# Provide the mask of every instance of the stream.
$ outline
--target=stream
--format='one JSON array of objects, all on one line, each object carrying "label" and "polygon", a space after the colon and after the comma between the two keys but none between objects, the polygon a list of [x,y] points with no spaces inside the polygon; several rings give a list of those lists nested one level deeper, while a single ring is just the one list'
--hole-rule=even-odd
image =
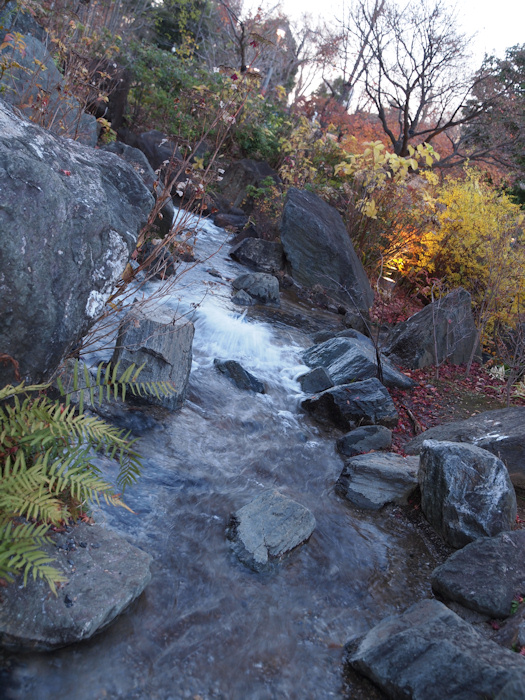
[{"label": "stream", "polygon": [[[232,304],[230,279],[247,270],[227,258],[227,232],[206,222],[201,224],[195,251],[201,265],[186,264],[187,272],[164,302],[179,313],[191,313],[195,324],[194,357],[187,399],[181,411],[137,427],[141,435],[138,446],[143,458],[143,477],[124,497],[136,514],[112,507],[98,510],[95,518],[153,555],[152,580],[141,597],[107,629],[89,641],[48,654],[2,655],[0,697],[12,700],[96,700],[100,699],[151,700],[258,700],[350,698],[381,698],[380,694],[362,682],[343,677],[343,645],[390,614],[397,613],[430,594],[429,575],[435,565],[432,553],[416,530],[395,507],[375,513],[357,511],[333,492],[344,462],[335,450],[336,431],[329,436],[300,411],[301,390],[296,378],[308,369],[300,361],[301,351],[310,345],[313,331],[336,325],[337,316],[312,310],[285,297],[281,310],[258,307],[244,312]],[[230,515],[267,489],[275,489],[312,510],[318,524],[311,538],[270,573],[256,575],[234,557],[224,533]],[[265,395],[240,391],[213,367],[213,358],[237,360],[268,387]],[[160,283],[151,282],[145,291],[153,293]],[[218,270],[223,279],[208,274],[209,267]]]}]

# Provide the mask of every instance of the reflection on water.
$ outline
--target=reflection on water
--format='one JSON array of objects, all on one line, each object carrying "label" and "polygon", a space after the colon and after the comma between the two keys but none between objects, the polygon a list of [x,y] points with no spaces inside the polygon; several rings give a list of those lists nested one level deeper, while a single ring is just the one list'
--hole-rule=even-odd
[{"label": "reflection on water", "polygon": [[[196,328],[193,366],[187,403],[180,412],[155,423],[139,440],[145,466],[140,483],[128,491],[126,500],[137,514],[115,509],[100,510],[96,517],[154,556],[153,580],[141,598],[106,631],[88,642],[50,654],[5,657],[10,664],[3,674],[3,697],[20,700],[119,698],[129,700],[190,698],[235,700],[312,699],[359,697],[359,689],[343,691],[342,645],[384,617],[429,594],[428,575],[432,563],[423,543],[393,511],[371,514],[357,513],[334,495],[333,487],[343,463],[335,452],[333,437],[327,438],[297,410],[301,392],[295,378],[305,369],[300,362],[300,350],[311,341],[298,330],[245,317],[229,302],[229,286],[218,280],[210,290],[210,276],[198,265],[188,276],[190,282],[166,303],[184,310],[208,287],[205,303],[193,314]],[[275,488],[310,508],[318,523],[310,541],[270,574],[260,575],[247,570],[231,554],[224,532],[230,514],[267,488]],[[213,368],[213,358],[236,359],[266,384],[267,395],[241,392]],[[226,277],[234,277],[239,268],[221,250],[212,263]],[[200,257],[207,257],[225,233],[209,224],[210,237]]]}]

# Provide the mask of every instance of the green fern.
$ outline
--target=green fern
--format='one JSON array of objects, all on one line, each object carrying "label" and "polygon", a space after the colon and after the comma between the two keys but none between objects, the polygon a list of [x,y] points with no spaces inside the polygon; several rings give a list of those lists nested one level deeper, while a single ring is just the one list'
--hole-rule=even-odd
[{"label": "green fern", "polygon": [[145,383],[137,381],[143,367],[130,366],[118,377],[118,366],[100,365],[94,379],[85,366],[79,377],[79,362],[75,363],[67,390],[61,378],[56,381],[62,399],[48,398],[49,384],[7,386],[0,390],[0,520],[0,577],[10,580],[22,573],[25,586],[29,575],[46,580],[53,593],[65,577],[52,565],[53,559],[40,549],[47,540],[49,527],[76,517],[102,498],[108,504],[128,508],[110,484],[104,480],[93,459],[100,451],[120,463],[116,486],[123,491],[139,478],[141,467],[140,457],[135,448],[135,439],[96,416],[85,414],[84,409],[88,397],[91,405],[113,397],[125,399],[127,390],[136,395],[166,395],[174,391],[168,383]]}]

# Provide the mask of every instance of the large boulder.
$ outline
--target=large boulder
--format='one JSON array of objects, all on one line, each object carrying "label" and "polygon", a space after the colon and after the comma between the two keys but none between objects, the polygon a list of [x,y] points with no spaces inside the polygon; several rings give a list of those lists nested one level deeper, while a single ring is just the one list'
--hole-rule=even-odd
[{"label": "large boulder", "polygon": [[351,309],[367,312],[373,302],[373,293],[362,265],[356,254],[345,226],[337,210],[326,203],[312,192],[290,188],[285,201],[281,225],[281,239],[293,278],[302,285],[309,287],[319,284],[334,298],[346,304],[351,304]]},{"label": "large boulder", "polygon": [[453,364],[459,365],[467,362],[477,341],[477,334],[472,314],[470,294],[463,289],[459,288],[421,310],[404,322],[397,324],[392,331],[383,348],[383,352],[401,366],[415,369],[438,364],[446,360]]},{"label": "large boulder", "polygon": [[116,534],[99,526],[91,526],[83,523],[63,533],[53,533],[51,543],[42,546],[42,550],[56,560],[52,563],[66,578],[66,584],[59,589],[57,596],[53,595],[43,580],[29,577],[25,589],[16,583],[2,589],[0,600],[0,645],[11,649],[25,651],[48,651],[88,639],[112,622],[144,589],[151,579],[150,566],[152,559],[149,554],[133,546]]},{"label": "large boulder", "polygon": [[[232,258],[258,272],[262,272],[274,274],[282,269],[284,261],[282,245],[278,242],[274,241],[267,241],[259,238],[247,237],[231,248],[229,253]],[[220,225],[216,219],[215,221],[216,225]]]},{"label": "large boulder", "polygon": [[504,697],[510,700],[511,696],[497,694],[506,686],[516,681],[522,686],[525,680],[525,659],[487,639],[466,622],[440,602],[431,599],[419,602],[407,609],[403,614],[386,618],[361,638],[348,643],[346,647],[346,662],[351,668],[367,677],[380,687],[388,698],[403,700],[480,700],[484,698]]},{"label": "large boulder", "polygon": [[506,465],[512,482],[517,486],[525,488],[525,407],[521,406],[484,412],[465,420],[452,422],[429,429],[410,441],[406,447],[407,454],[418,454],[421,450],[424,441],[428,439],[432,440],[474,444],[498,456]]},{"label": "large boulder", "polygon": [[[84,113],[84,107],[69,91],[60,72],[47,48],[35,33],[20,34],[19,39],[14,39],[2,50],[2,60],[6,68],[0,77],[1,97],[7,102],[19,108],[31,120],[59,135],[68,137],[90,146],[95,146],[98,138],[98,126],[95,116]],[[27,28],[32,31],[32,25]]]},{"label": "large boulder", "polygon": [[279,284],[277,278],[272,275],[265,273],[244,273],[233,280],[232,285],[235,290],[241,290],[247,293],[256,303],[280,306]]},{"label": "large boulder", "polygon": [[394,427],[397,423],[399,418],[392,399],[384,385],[375,378],[338,386],[326,390],[302,401],[301,405],[304,410],[311,414],[317,419],[345,430],[357,427],[361,425],[383,425],[387,427]]},{"label": "large boulder", "polygon": [[336,493],[349,501],[357,507],[369,510],[378,510],[388,503],[406,504],[409,497],[419,484],[417,476],[419,464],[418,457],[410,457],[406,458],[394,453],[370,453],[357,456],[347,461],[336,484]]},{"label": "large boulder", "polygon": [[473,445],[428,440],[424,442],[420,455],[419,481],[421,492],[421,508],[426,518],[451,546],[459,548],[480,537],[493,537],[501,532],[511,530],[517,514],[516,496],[507,471],[503,463],[491,453]]},{"label": "large boulder", "polygon": [[506,618],[511,614],[513,600],[525,594],[525,530],[500,533],[497,537],[477,539],[451,555],[444,563],[435,569],[432,575],[432,587],[435,593],[446,600],[457,602],[468,608],[493,618]]},{"label": "large boulder", "polygon": [[[372,342],[363,336],[364,340],[360,338],[342,337],[338,336],[310,348],[303,353],[302,358],[306,365],[312,367],[324,367],[328,372],[334,384],[346,384],[353,381],[367,379],[378,376],[377,355]],[[382,380],[385,386],[406,389],[410,389],[415,386],[415,382],[397,369],[386,357],[381,356]]]},{"label": "large boulder", "polygon": [[167,382],[173,389],[169,394],[158,397],[150,395],[141,398],[146,402],[173,410],[179,409],[184,402],[191,368],[194,327],[192,323],[186,320],[178,320],[174,312],[160,307],[142,309],[138,306],[131,309],[121,324],[115,351],[111,363],[119,363],[122,372],[133,363],[138,367],[146,363],[138,378],[138,382]]},{"label": "large boulder", "polygon": [[[107,299],[123,271],[153,204],[153,198],[133,169],[114,154],[94,150],[55,135],[16,116],[8,105],[0,100],[0,228],[2,244],[0,250],[0,348],[19,362],[21,375],[30,381],[39,381],[48,377],[66,354],[76,346],[82,336],[103,310]],[[0,383],[14,381],[11,369],[0,366]]]},{"label": "large boulder", "polygon": [[270,491],[262,494],[232,515],[230,521],[227,533],[232,545],[232,549],[241,561],[250,568],[258,572],[266,570],[310,537],[316,525],[315,517],[307,508],[275,491]]}]

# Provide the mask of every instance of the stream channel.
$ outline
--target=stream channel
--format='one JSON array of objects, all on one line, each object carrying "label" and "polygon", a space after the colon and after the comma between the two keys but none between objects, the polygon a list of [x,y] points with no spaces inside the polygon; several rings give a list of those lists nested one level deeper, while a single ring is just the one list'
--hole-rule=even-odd
[{"label": "stream channel", "polygon": [[[344,462],[335,449],[336,431],[329,436],[300,411],[301,390],[296,378],[308,369],[300,361],[301,351],[312,344],[312,332],[337,326],[338,317],[283,298],[282,309],[252,308],[245,314],[231,302],[231,279],[247,270],[228,258],[227,232],[204,221],[197,237],[196,256],[205,262],[191,266],[164,303],[182,313],[194,308],[192,319],[195,324],[194,357],[187,399],[181,411],[136,427],[141,436],[138,445],[144,464],[142,479],[124,497],[136,514],[115,507],[98,510],[95,518],[153,555],[152,580],[140,598],[108,628],[91,640],[49,654],[3,655],[0,696],[10,700],[181,699],[264,700],[384,697],[370,686],[343,676],[343,645],[383,619],[430,595],[429,577],[434,565],[432,550],[396,507],[377,512],[357,511],[333,492]],[[224,532],[231,514],[268,489],[275,489],[311,509],[318,523],[312,537],[268,574],[255,574],[234,558]],[[213,358],[234,359],[266,384],[266,395],[240,391],[213,367]],[[216,268],[224,279],[210,276],[208,268]],[[160,283],[148,283],[151,292]]]}]

